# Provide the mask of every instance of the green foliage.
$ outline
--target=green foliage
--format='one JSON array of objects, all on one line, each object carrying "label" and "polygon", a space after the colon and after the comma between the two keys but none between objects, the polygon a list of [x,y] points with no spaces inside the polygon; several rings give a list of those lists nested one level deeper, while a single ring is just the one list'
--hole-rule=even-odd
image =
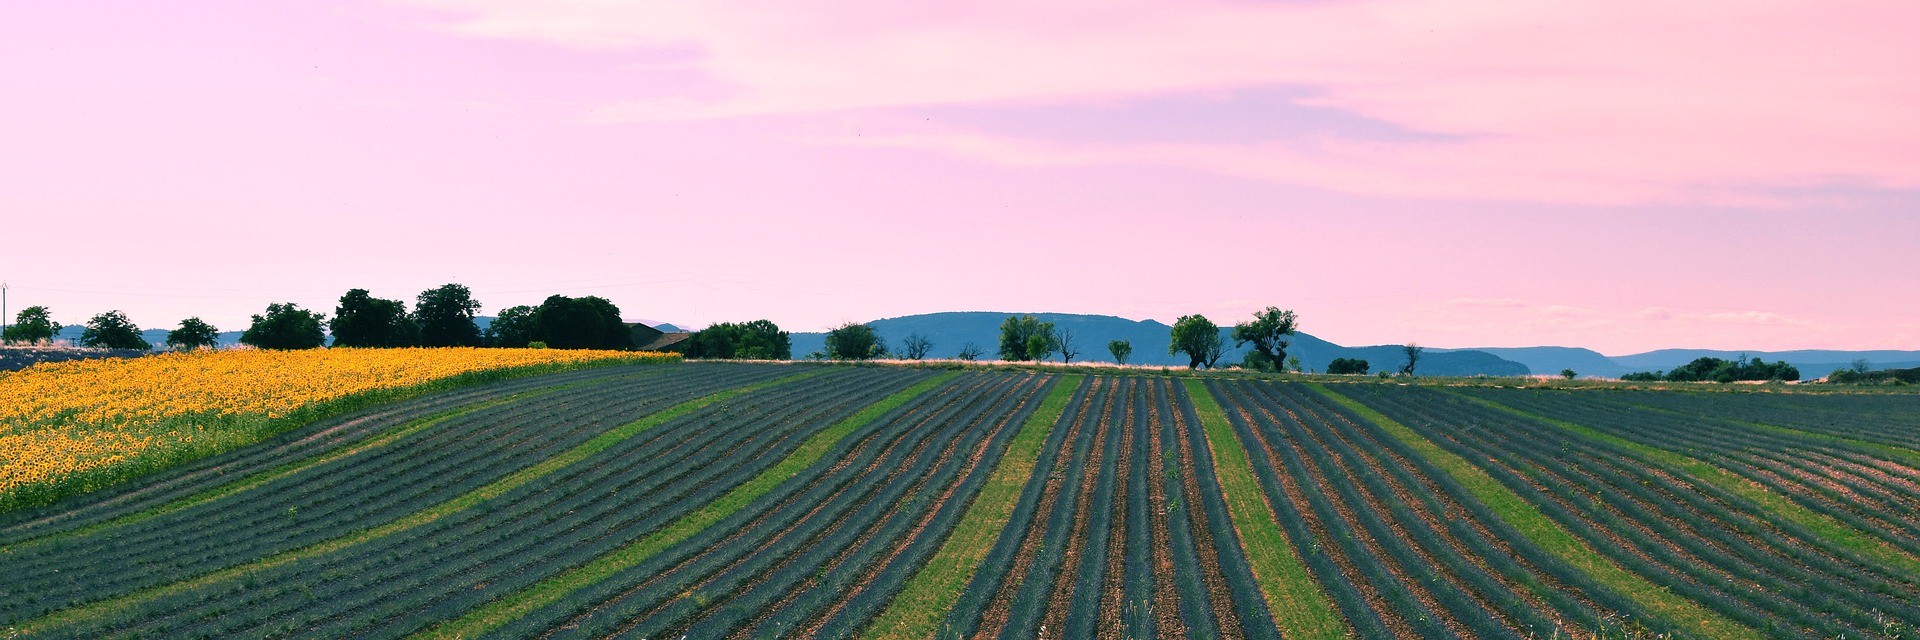
[{"label": "green foliage", "polygon": [[422,292],[417,298],[413,317],[420,329],[420,345],[431,347],[457,347],[480,346],[481,336],[474,317],[481,307],[480,303],[474,300],[469,289],[461,284],[449,284]]},{"label": "green foliage", "polygon": [[1424,348],[1414,343],[1408,343],[1402,347],[1406,360],[1400,370],[1400,374],[1409,377],[1413,376],[1416,370],[1417,362],[1424,352]]},{"label": "green foliage", "polygon": [[243,333],[240,341],[244,344],[264,349],[288,350],[318,348],[324,344],[325,335],[321,328],[325,317],[319,313],[305,310],[292,303],[273,303],[268,305],[265,315],[252,315],[252,325]]},{"label": "green foliage", "polygon": [[1211,369],[1224,352],[1225,346],[1220,334],[1219,327],[1202,315],[1195,314],[1178,318],[1172,327],[1169,355],[1185,352],[1190,359],[1189,369],[1196,369],[1203,365]]},{"label": "green foliage", "polygon": [[690,358],[727,359],[791,360],[791,347],[789,334],[770,321],[762,319],[744,323],[715,323],[689,337],[685,355]]},{"label": "green foliage", "polygon": [[1887,385],[1899,385],[1920,384],[1920,367],[1903,369],[1889,369],[1863,372],[1847,369],[1836,370],[1828,376],[1827,382],[1838,384]]},{"label": "green foliage", "polygon": [[535,341],[536,325],[534,319],[536,308],[528,305],[518,305],[501,310],[498,315],[485,332],[484,339],[489,346],[508,348],[531,347],[530,343]]},{"label": "green foliage", "polygon": [[1235,324],[1231,334],[1236,347],[1250,342],[1261,358],[1247,358],[1248,367],[1263,371],[1274,371],[1287,361],[1285,351],[1291,342],[1286,337],[1295,333],[1297,320],[1295,312],[1270,306],[1260,312],[1255,312],[1253,321]]},{"label": "green foliage", "polygon": [[845,360],[863,360],[881,357],[888,351],[884,342],[872,328],[864,324],[850,322],[830,330],[826,337],[825,355],[830,358]]},{"label": "green foliage", "polygon": [[1711,357],[1702,357],[1667,372],[1637,372],[1623,375],[1621,379],[1630,381],[1713,382],[1729,383],[1737,381],[1796,381],[1801,377],[1798,369],[1783,360],[1776,363],[1768,363],[1760,359],[1750,359],[1743,355],[1732,361]]},{"label": "green foliage", "polygon": [[141,336],[141,330],[129,320],[123,312],[115,310],[96,315],[89,320],[81,337],[81,345],[89,347],[115,349],[128,349],[147,350],[153,346]]},{"label": "green foliage", "polygon": [[1108,349],[1114,358],[1116,363],[1124,365],[1130,357],[1133,350],[1129,340],[1111,340],[1108,345]]},{"label": "green foliage", "polygon": [[1368,373],[1370,368],[1369,361],[1362,359],[1336,358],[1328,364],[1327,373],[1344,375],[1353,374],[1364,375]]},{"label": "green foliage", "polygon": [[[1050,354],[1057,345],[1054,326],[1051,322],[1043,322],[1032,316],[1023,314],[1019,316],[1009,316],[1000,326],[1001,332],[999,350],[1001,359],[1009,361],[1020,361],[1039,360]],[[1036,336],[1042,340],[1035,341]]]},{"label": "green foliage", "polygon": [[17,314],[13,324],[6,328],[0,339],[8,343],[23,343],[30,344],[51,340],[63,327],[51,320],[50,311],[44,306],[35,305],[23,309]]},{"label": "green foliage", "polygon": [[627,350],[633,348],[631,333],[622,319],[618,307],[605,299],[594,296],[571,298],[561,295],[553,295],[546,299],[533,313],[534,339],[543,342],[556,349],[594,349]]},{"label": "green foliage", "polygon": [[1047,360],[1052,354],[1054,343],[1046,334],[1035,334],[1028,337],[1025,354],[1035,361]]},{"label": "green foliage", "polygon": [[420,328],[413,318],[408,316],[403,301],[373,298],[366,289],[352,289],[341,297],[330,325],[334,347],[407,347],[420,344]]},{"label": "green foliage", "polygon": [[181,322],[180,327],[169,332],[166,341],[166,345],[175,350],[186,351],[204,347],[212,347],[216,345],[218,340],[218,330],[198,317],[189,317]]},{"label": "green foliage", "polygon": [[1577,372],[1570,368],[1565,368],[1560,373],[1561,377],[1568,380],[1571,380],[1577,377]]},{"label": "green foliage", "polygon": [[530,341],[525,346],[525,348],[532,349],[545,349],[549,348],[547,343],[543,341]]}]

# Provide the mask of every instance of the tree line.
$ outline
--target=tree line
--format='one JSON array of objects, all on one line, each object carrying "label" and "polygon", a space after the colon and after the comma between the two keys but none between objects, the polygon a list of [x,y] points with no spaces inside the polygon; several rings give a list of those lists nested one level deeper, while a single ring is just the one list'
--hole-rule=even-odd
[{"label": "tree line", "polygon": [[[553,294],[539,305],[509,307],[484,331],[475,319],[482,307],[465,285],[448,284],[419,293],[410,312],[403,301],[373,297],[367,289],[351,289],[340,298],[332,316],[291,303],[270,303],[262,314],[254,314],[239,341],[255,348],[283,350],[309,349],[325,346],[330,331],[334,347],[383,348],[414,347],[486,347],[626,350],[636,346],[616,304],[596,296],[576,298]],[[142,330],[117,309],[90,318],[79,341],[83,347],[152,350]],[[63,327],[51,319],[51,312],[43,305],[24,308],[0,338],[13,345],[49,342]],[[168,334],[165,345],[178,351],[214,347],[221,331],[197,317],[189,317]]]},{"label": "tree line", "polygon": [[1701,357],[1670,371],[1636,372],[1623,375],[1620,379],[1629,381],[1712,382],[1729,383],[1739,381],[1796,381],[1800,379],[1800,373],[1797,368],[1783,360],[1770,364],[1759,358],[1750,359],[1742,353],[1735,361],[1712,357]]}]

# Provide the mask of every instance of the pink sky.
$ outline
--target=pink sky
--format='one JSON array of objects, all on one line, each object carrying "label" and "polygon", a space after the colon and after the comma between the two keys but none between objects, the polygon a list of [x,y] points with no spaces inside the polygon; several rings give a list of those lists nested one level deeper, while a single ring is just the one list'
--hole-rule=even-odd
[{"label": "pink sky", "polygon": [[1440,347],[1574,345],[1616,355],[1667,347],[1920,349],[1920,117],[1920,4],[1909,2],[1319,2],[665,3],[622,2],[28,3],[9,8],[0,34],[0,277],[10,282],[9,311],[43,303],[68,325],[116,308],[146,328],[168,328],[192,314],[234,331],[272,301],[329,311],[348,287],[403,300],[447,281],[470,285],[489,313],[556,293],[605,296],[633,317],[689,324],[768,318],[791,330],[940,310],[1058,311],[1170,320],[1196,311],[1226,325],[1270,304],[1299,311],[1305,331],[1342,344],[1420,343]]}]

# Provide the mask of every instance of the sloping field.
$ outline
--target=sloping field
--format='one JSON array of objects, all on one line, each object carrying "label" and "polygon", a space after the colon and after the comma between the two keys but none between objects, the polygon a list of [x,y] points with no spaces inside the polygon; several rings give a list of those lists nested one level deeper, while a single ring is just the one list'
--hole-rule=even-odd
[{"label": "sloping field", "polygon": [[823,366],[702,363],[578,371],[462,388],[332,419],[156,476],[40,509],[0,515],[0,629],[27,637],[549,637],[1187,638],[1912,637],[1920,613],[1920,401],[1909,397],[1437,388]]}]

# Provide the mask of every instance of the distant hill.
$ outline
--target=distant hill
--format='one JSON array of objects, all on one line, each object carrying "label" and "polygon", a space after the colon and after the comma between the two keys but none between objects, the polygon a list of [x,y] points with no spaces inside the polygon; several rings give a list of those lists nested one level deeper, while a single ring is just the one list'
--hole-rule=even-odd
[{"label": "distant hill", "polygon": [[[1132,364],[1185,367],[1186,356],[1167,354],[1172,327],[1154,320],[1135,321],[1111,316],[1049,313],[1037,313],[1034,317],[1054,324],[1059,329],[1072,331],[1079,351],[1076,361],[1113,362],[1106,344],[1115,339],[1131,341],[1133,349]],[[997,352],[1000,323],[1011,314],[1002,312],[947,312],[882,319],[868,322],[891,347],[897,348],[901,339],[916,331],[933,341],[931,358],[953,358],[967,341],[978,345],[992,360]],[[1348,347],[1322,340],[1307,333],[1296,334],[1287,355],[1299,357],[1304,368],[1322,372],[1334,358],[1356,358],[1368,360],[1373,371],[1397,370],[1404,361],[1404,353],[1399,345]],[[1530,372],[1526,365],[1484,352],[1467,350],[1427,351],[1416,372],[1431,375],[1525,375]],[[825,333],[791,333],[793,355],[798,358],[824,349]],[[1221,364],[1240,362],[1249,348],[1230,349]]]},{"label": "distant hill", "polygon": [[[1614,378],[1632,371],[1629,367],[1590,349],[1570,347],[1543,346],[1539,347],[1484,347],[1469,349],[1473,351],[1484,352],[1526,365],[1535,374],[1557,374],[1566,369],[1573,369],[1578,375]],[[1432,349],[1431,351],[1457,351],[1449,349]]]}]

